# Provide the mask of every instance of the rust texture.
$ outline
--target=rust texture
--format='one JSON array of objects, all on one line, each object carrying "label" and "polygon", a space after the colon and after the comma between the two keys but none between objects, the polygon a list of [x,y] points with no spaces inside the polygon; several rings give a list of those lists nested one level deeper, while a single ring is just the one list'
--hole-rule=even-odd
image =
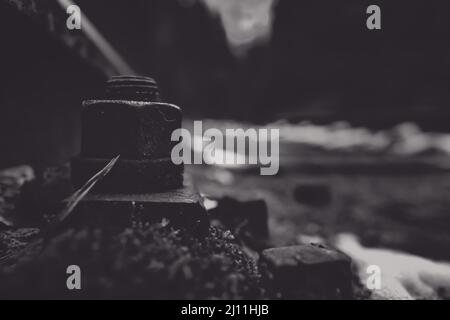
[{"label": "rust texture", "polygon": [[97,192],[120,193],[144,193],[158,191],[164,191],[181,187],[183,183],[183,166],[173,164],[170,158],[172,146],[171,135],[174,130],[181,127],[182,116],[181,109],[176,106],[162,102],[156,82],[152,78],[132,76],[113,77],[107,84],[106,93],[103,99],[84,101],[82,124],[82,151],[81,156],[74,160],[72,166],[72,175],[75,185],[81,185],[94,173],[104,166],[110,159],[118,155],[122,156],[115,168],[96,189]]}]

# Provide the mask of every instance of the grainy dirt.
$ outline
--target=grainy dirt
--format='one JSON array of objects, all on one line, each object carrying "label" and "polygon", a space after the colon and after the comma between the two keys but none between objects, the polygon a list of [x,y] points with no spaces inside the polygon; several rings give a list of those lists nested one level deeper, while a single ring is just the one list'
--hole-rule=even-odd
[{"label": "grainy dirt", "polygon": [[[199,240],[182,230],[175,230],[167,223],[150,225],[136,225],[119,233],[114,233],[99,229],[70,229],[53,238],[44,247],[38,236],[29,247],[15,246],[15,254],[4,263],[3,271],[0,275],[0,297],[37,298],[110,298],[183,299],[260,299],[263,293],[259,284],[260,277],[255,261],[243,252],[231,234],[215,228],[211,228],[208,237]],[[79,265],[82,271],[82,290],[74,293],[66,289],[66,268],[73,264]],[[13,243],[13,235],[0,237]]]}]

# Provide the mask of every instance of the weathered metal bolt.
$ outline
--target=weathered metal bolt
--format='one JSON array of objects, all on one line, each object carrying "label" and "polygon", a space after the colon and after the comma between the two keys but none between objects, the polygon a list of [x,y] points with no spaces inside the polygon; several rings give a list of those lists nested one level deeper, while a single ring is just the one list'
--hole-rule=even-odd
[{"label": "weathered metal bolt", "polygon": [[74,182],[79,185],[86,180],[115,156],[121,155],[120,160],[112,171],[96,190],[126,193],[156,191],[180,187],[182,183],[183,166],[177,166],[173,164],[170,158],[172,148],[176,142],[171,141],[172,132],[181,127],[182,113],[179,107],[161,101],[157,84],[152,78],[133,76],[114,77],[107,82],[106,95],[104,99],[84,101],[82,117],[82,148],[81,157],[75,160],[72,167]]},{"label": "weathered metal bolt", "polygon": [[107,82],[106,98],[102,100],[89,100],[83,102],[83,122],[82,155],[88,157],[107,157],[111,158],[119,154],[126,159],[152,159],[169,157],[173,146],[171,135],[174,130],[181,127],[182,114],[179,107],[161,102],[158,87],[152,78],[128,77],[114,77]]},{"label": "weathered metal bolt", "polygon": [[107,92],[107,98],[117,100],[127,100],[144,101],[161,102],[158,85],[154,79],[148,77],[134,76],[115,76],[110,79],[107,83],[106,94]]}]

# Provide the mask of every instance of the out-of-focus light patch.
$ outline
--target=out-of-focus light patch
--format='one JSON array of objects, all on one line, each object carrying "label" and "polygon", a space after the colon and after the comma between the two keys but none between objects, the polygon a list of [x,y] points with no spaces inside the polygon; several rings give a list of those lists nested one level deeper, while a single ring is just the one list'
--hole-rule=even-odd
[{"label": "out-of-focus light patch", "polygon": [[369,248],[362,246],[357,237],[351,234],[339,234],[336,238],[334,243],[336,247],[351,257],[358,267],[362,283],[365,283],[368,276],[367,267],[371,265],[379,266],[381,273],[381,289],[371,291],[374,299],[434,299],[445,293],[450,292],[450,264],[447,262],[437,262],[418,256],[393,250],[377,248]]},{"label": "out-of-focus light patch", "polygon": [[439,147],[435,143],[433,135],[428,134],[424,134],[418,126],[412,123],[405,123],[397,126],[395,134],[397,135],[397,140],[403,141],[393,146],[393,152],[399,154],[415,154],[425,152],[428,148],[433,147]]},{"label": "out-of-focus light patch", "polygon": [[0,170],[0,183],[2,183],[2,181],[12,181],[19,186],[23,185],[24,183],[29,182],[35,179],[35,174],[33,168],[29,166],[25,165],[20,165],[22,166],[18,166],[6,169]]},{"label": "out-of-focus light patch", "polygon": [[0,225],[5,225],[9,227],[14,227],[14,221],[13,217],[9,213],[12,211],[10,202],[14,202],[12,199],[19,197],[21,188],[24,184],[33,181],[35,178],[35,173],[32,167],[25,165],[18,166],[0,170],[0,190],[5,188],[5,192],[2,193],[0,197]]},{"label": "out-of-focus light patch", "polygon": [[206,210],[210,210],[214,209],[218,207],[218,201],[211,199],[207,198],[206,196],[202,195],[203,197],[203,204]]},{"label": "out-of-focus light patch", "polygon": [[207,177],[212,180],[216,181],[222,184],[223,185],[231,185],[234,181],[234,175],[229,170],[220,168],[216,168],[218,169],[211,171],[207,173]]},{"label": "out-of-focus light patch", "polygon": [[375,132],[365,128],[352,127],[349,123],[343,122],[339,122],[328,125],[316,125],[306,122],[298,124],[292,124],[282,121],[269,125],[269,128],[278,128],[280,131],[280,139],[282,142],[303,144],[321,148],[332,151],[339,150],[362,150],[372,152],[387,152],[396,155],[402,155],[407,156],[420,154],[429,151],[439,151],[450,155],[450,134],[446,133],[440,133],[426,132],[422,131],[420,127],[413,123],[406,122],[398,125],[392,129]]},{"label": "out-of-focus light patch", "polygon": [[270,126],[271,127],[280,129],[280,138],[282,141],[319,146],[325,149],[333,150],[338,149],[343,149],[360,148],[377,150],[385,148],[389,145],[391,141],[386,133],[382,132],[374,133],[365,128],[355,128],[344,122],[339,122],[327,126],[317,125],[307,123],[303,123],[298,125],[293,125],[285,123],[277,123]]},{"label": "out-of-focus light patch", "polygon": [[219,16],[225,31],[228,43],[233,54],[239,57],[245,56],[246,52],[254,45],[267,42],[271,36],[274,17],[274,5],[277,0],[200,0],[204,3],[211,13]]},{"label": "out-of-focus light patch", "polygon": [[[194,139],[194,143],[192,145],[193,152],[200,154],[205,162],[212,163],[217,166],[227,168],[243,168],[247,165],[242,165],[237,163],[246,163],[246,156],[235,152],[230,150],[226,150],[219,148],[215,148],[213,153],[203,153],[205,147],[210,141],[206,140],[201,136],[196,136],[192,139]],[[234,159],[234,162],[227,162],[226,159]],[[202,146],[201,148],[198,146]]]}]

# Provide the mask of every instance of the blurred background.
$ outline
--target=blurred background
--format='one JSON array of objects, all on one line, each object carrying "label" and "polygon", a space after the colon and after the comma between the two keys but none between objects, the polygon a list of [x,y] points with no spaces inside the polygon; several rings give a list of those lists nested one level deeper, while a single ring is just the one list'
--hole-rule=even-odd
[{"label": "blurred background", "polygon": [[[294,122],[308,120],[320,125],[340,120],[374,129],[388,128],[406,121],[413,121],[425,130],[446,131],[449,114],[450,22],[447,16],[450,3],[420,0],[376,1],[382,9],[382,30],[371,31],[366,28],[366,10],[371,1],[295,0],[169,0],[97,1],[77,0],[83,12],[136,73],[153,76],[159,83],[165,100],[182,106],[186,116],[198,118],[223,118],[265,123],[283,119]],[[73,40],[80,31],[62,31],[67,15],[62,11],[52,15],[46,11],[54,1],[10,0],[1,2],[0,19],[0,69],[2,73],[0,88],[0,128],[1,166],[10,165],[16,162],[64,160],[77,153],[80,105],[82,99],[98,96],[107,77],[116,72],[104,61],[94,64],[96,52],[85,48],[82,40]]]}]

